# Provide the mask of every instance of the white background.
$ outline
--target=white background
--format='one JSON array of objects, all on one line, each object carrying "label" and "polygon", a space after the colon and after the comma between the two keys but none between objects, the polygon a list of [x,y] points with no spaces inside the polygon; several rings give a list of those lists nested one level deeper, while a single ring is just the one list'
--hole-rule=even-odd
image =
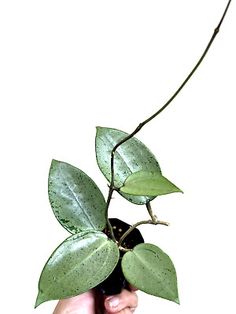
[{"label": "white background", "polygon": [[[47,179],[49,166],[52,158],[68,162],[87,172],[107,195],[107,183],[97,168],[94,151],[95,125],[114,127],[130,132],[143,120],[160,108],[186,76],[204,49],[222,13],[227,0],[107,1],[22,1],[2,0],[0,6],[1,112],[0,116],[1,156],[1,252],[1,312],[7,313],[42,314],[52,313],[55,301],[45,303],[35,310],[33,308],[37,292],[37,284],[41,269],[54,248],[68,236],[53,216],[47,197]],[[235,193],[236,160],[235,145],[235,79],[236,63],[235,32],[236,26],[235,3],[232,3],[229,13],[216,40],[203,64],[189,84],[167,110],[142,130],[138,137],[155,153],[165,175],[186,193],[160,197],[154,201],[154,208],[160,219],[171,222],[170,227],[140,227],[147,242],[153,242],[169,254],[177,269],[181,306],[139,292],[139,308],[136,313],[184,314],[215,313],[235,313],[235,263],[235,212],[236,208]],[[145,217],[145,208],[132,205],[116,196],[112,203],[111,216],[118,216],[131,223]]]}]

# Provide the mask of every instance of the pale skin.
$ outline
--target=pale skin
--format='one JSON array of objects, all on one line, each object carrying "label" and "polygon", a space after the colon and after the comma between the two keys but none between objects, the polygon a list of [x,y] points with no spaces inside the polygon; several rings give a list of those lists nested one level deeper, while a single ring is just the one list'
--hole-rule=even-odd
[{"label": "pale skin", "polygon": [[136,294],[134,290],[129,291],[125,289],[123,289],[120,294],[112,296],[105,296],[98,294],[95,290],[91,290],[78,296],[71,298],[64,299],[59,301],[53,313],[54,314],[130,314],[134,312],[137,307],[138,303],[138,299]]}]

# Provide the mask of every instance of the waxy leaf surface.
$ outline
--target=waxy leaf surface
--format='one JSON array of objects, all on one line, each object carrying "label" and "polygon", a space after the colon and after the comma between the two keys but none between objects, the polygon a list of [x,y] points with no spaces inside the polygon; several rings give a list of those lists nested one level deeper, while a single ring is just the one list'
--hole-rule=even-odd
[{"label": "waxy leaf surface", "polygon": [[39,282],[39,290],[35,307],[46,301],[51,300],[61,299],[78,295],[96,286],[107,278],[113,270],[117,264],[119,259],[119,251],[118,246],[103,233],[98,231],[88,231],[73,235],[63,242],[50,257],[43,270]]},{"label": "waxy leaf surface", "polygon": [[125,182],[123,187],[119,190],[128,194],[137,195],[142,195],[155,196],[168,194],[176,192],[182,192],[181,190],[166,178],[159,173],[160,172],[139,171],[130,175]]},{"label": "waxy leaf surface", "polygon": [[97,186],[89,176],[79,169],[67,163],[59,161],[53,160],[51,164],[49,175],[48,186],[49,199],[54,213],[56,217],[63,227],[73,234],[81,231],[94,229],[97,230],[103,230],[106,224],[105,212],[106,210],[106,202],[101,192]]},{"label": "waxy leaf surface", "polygon": [[[123,185],[126,179],[133,173],[143,170],[149,171],[153,171],[161,173],[159,165],[154,155],[150,151],[142,142],[135,138],[132,138],[120,146],[116,151],[114,161],[115,185],[118,189]],[[97,127],[96,142],[96,152],[97,162],[100,169],[109,182],[111,178],[111,152],[115,145],[127,136],[128,134],[122,131],[116,129],[100,127]],[[130,195],[120,192],[123,197],[132,202],[136,204],[144,204],[148,202],[153,199],[153,197],[141,196],[136,196]]]},{"label": "waxy leaf surface", "polygon": [[161,249],[154,245],[144,243],[136,246],[133,250],[126,253],[125,254],[122,259],[122,269],[125,277],[130,284],[143,291],[149,294],[169,300],[174,302],[179,303],[177,285],[176,271],[172,262],[168,255],[164,253]]}]

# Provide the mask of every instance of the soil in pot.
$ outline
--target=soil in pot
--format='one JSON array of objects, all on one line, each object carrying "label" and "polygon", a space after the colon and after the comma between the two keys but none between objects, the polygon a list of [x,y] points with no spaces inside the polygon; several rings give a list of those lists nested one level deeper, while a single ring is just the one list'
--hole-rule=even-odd
[{"label": "soil in pot", "polygon": [[[123,274],[121,267],[121,260],[125,252],[120,251],[120,259],[117,265],[111,275],[107,279],[96,287],[105,295],[112,295],[119,294],[123,288],[129,289],[129,284],[126,280]],[[122,244],[122,247],[129,249],[134,248],[137,244],[145,242],[139,230],[136,227],[125,239]],[[121,237],[130,227],[130,225],[119,219],[115,218],[109,218],[116,239],[118,242]],[[108,228],[103,231],[110,237],[110,232]]]}]

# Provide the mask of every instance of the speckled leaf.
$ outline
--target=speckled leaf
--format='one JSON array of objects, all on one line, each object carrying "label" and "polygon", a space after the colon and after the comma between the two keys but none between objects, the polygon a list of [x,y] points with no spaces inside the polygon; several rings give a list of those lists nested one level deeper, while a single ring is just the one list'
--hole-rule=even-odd
[{"label": "speckled leaf", "polygon": [[56,217],[63,227],[73,234],[81,231],[93,229],[98,230],[103,230],[106,224],[105,214],[106,208],[106,203],[104,198],[98,187],[92,180],[92,179],[79,169],[67,163],[59,161],[53,160],[51,164],[49,175],[48,186],[49,199],[54,213]]},{"label": "speckled leaf", "polygon": [[117,264],[119,259],[119,251],[118,246],[103,233],[98,231],[88,231],[73,235],[63,242],[55,251],[51,256],[44,267],[39,282],[39,290],[35,307],[46,301],[66,298],[81,294],[96,286],[107,278],[113,270]]},{"label": "speckled leaf", "polygon": [[[133,173],[143,170],[150,171],[155,171],[161,173],[159,165],[154,155],[150,151],[142,142],[135,138],[131,138],[117,149],[114,160],[115,180],[115,184],[118,188],[122,186],[127,178]],[[122,131],[110,128],[97,127],[96,142],[96,152],[97,162],[100,169],[104,175],[107,179],[109,181],[111,177],[111,152],[114,146],[129,134]],[[120,192],[122,196],[133,203],[138,204],[144,204],[148,202],[153,199],[153,197],[141,196],[136,196],[130,195]]]},{"label": "speckled leaf", "polygon": [[171,260],[168,255],[164,253],[161,249],[156,246],[152,244],[148,244],[144,243],[136,246],[133,250],[126,253],[122,259],[122,268],[124,275],[128,282],[137,288],[149,294],[169,300],[174,302],[179,303],[176,272],[173,264]]},{"label": "speckled leaf", "polygon": [[123,187],[121,187],[120,191],[127,193],[127,194],[138,195],[143,196],[141,195],[155,196],[168,194],[176,192],[182,192],[181,190],[166,178],[163,176],[158,172],[143,171],[139,171],[130,175],[125,182]]}]

